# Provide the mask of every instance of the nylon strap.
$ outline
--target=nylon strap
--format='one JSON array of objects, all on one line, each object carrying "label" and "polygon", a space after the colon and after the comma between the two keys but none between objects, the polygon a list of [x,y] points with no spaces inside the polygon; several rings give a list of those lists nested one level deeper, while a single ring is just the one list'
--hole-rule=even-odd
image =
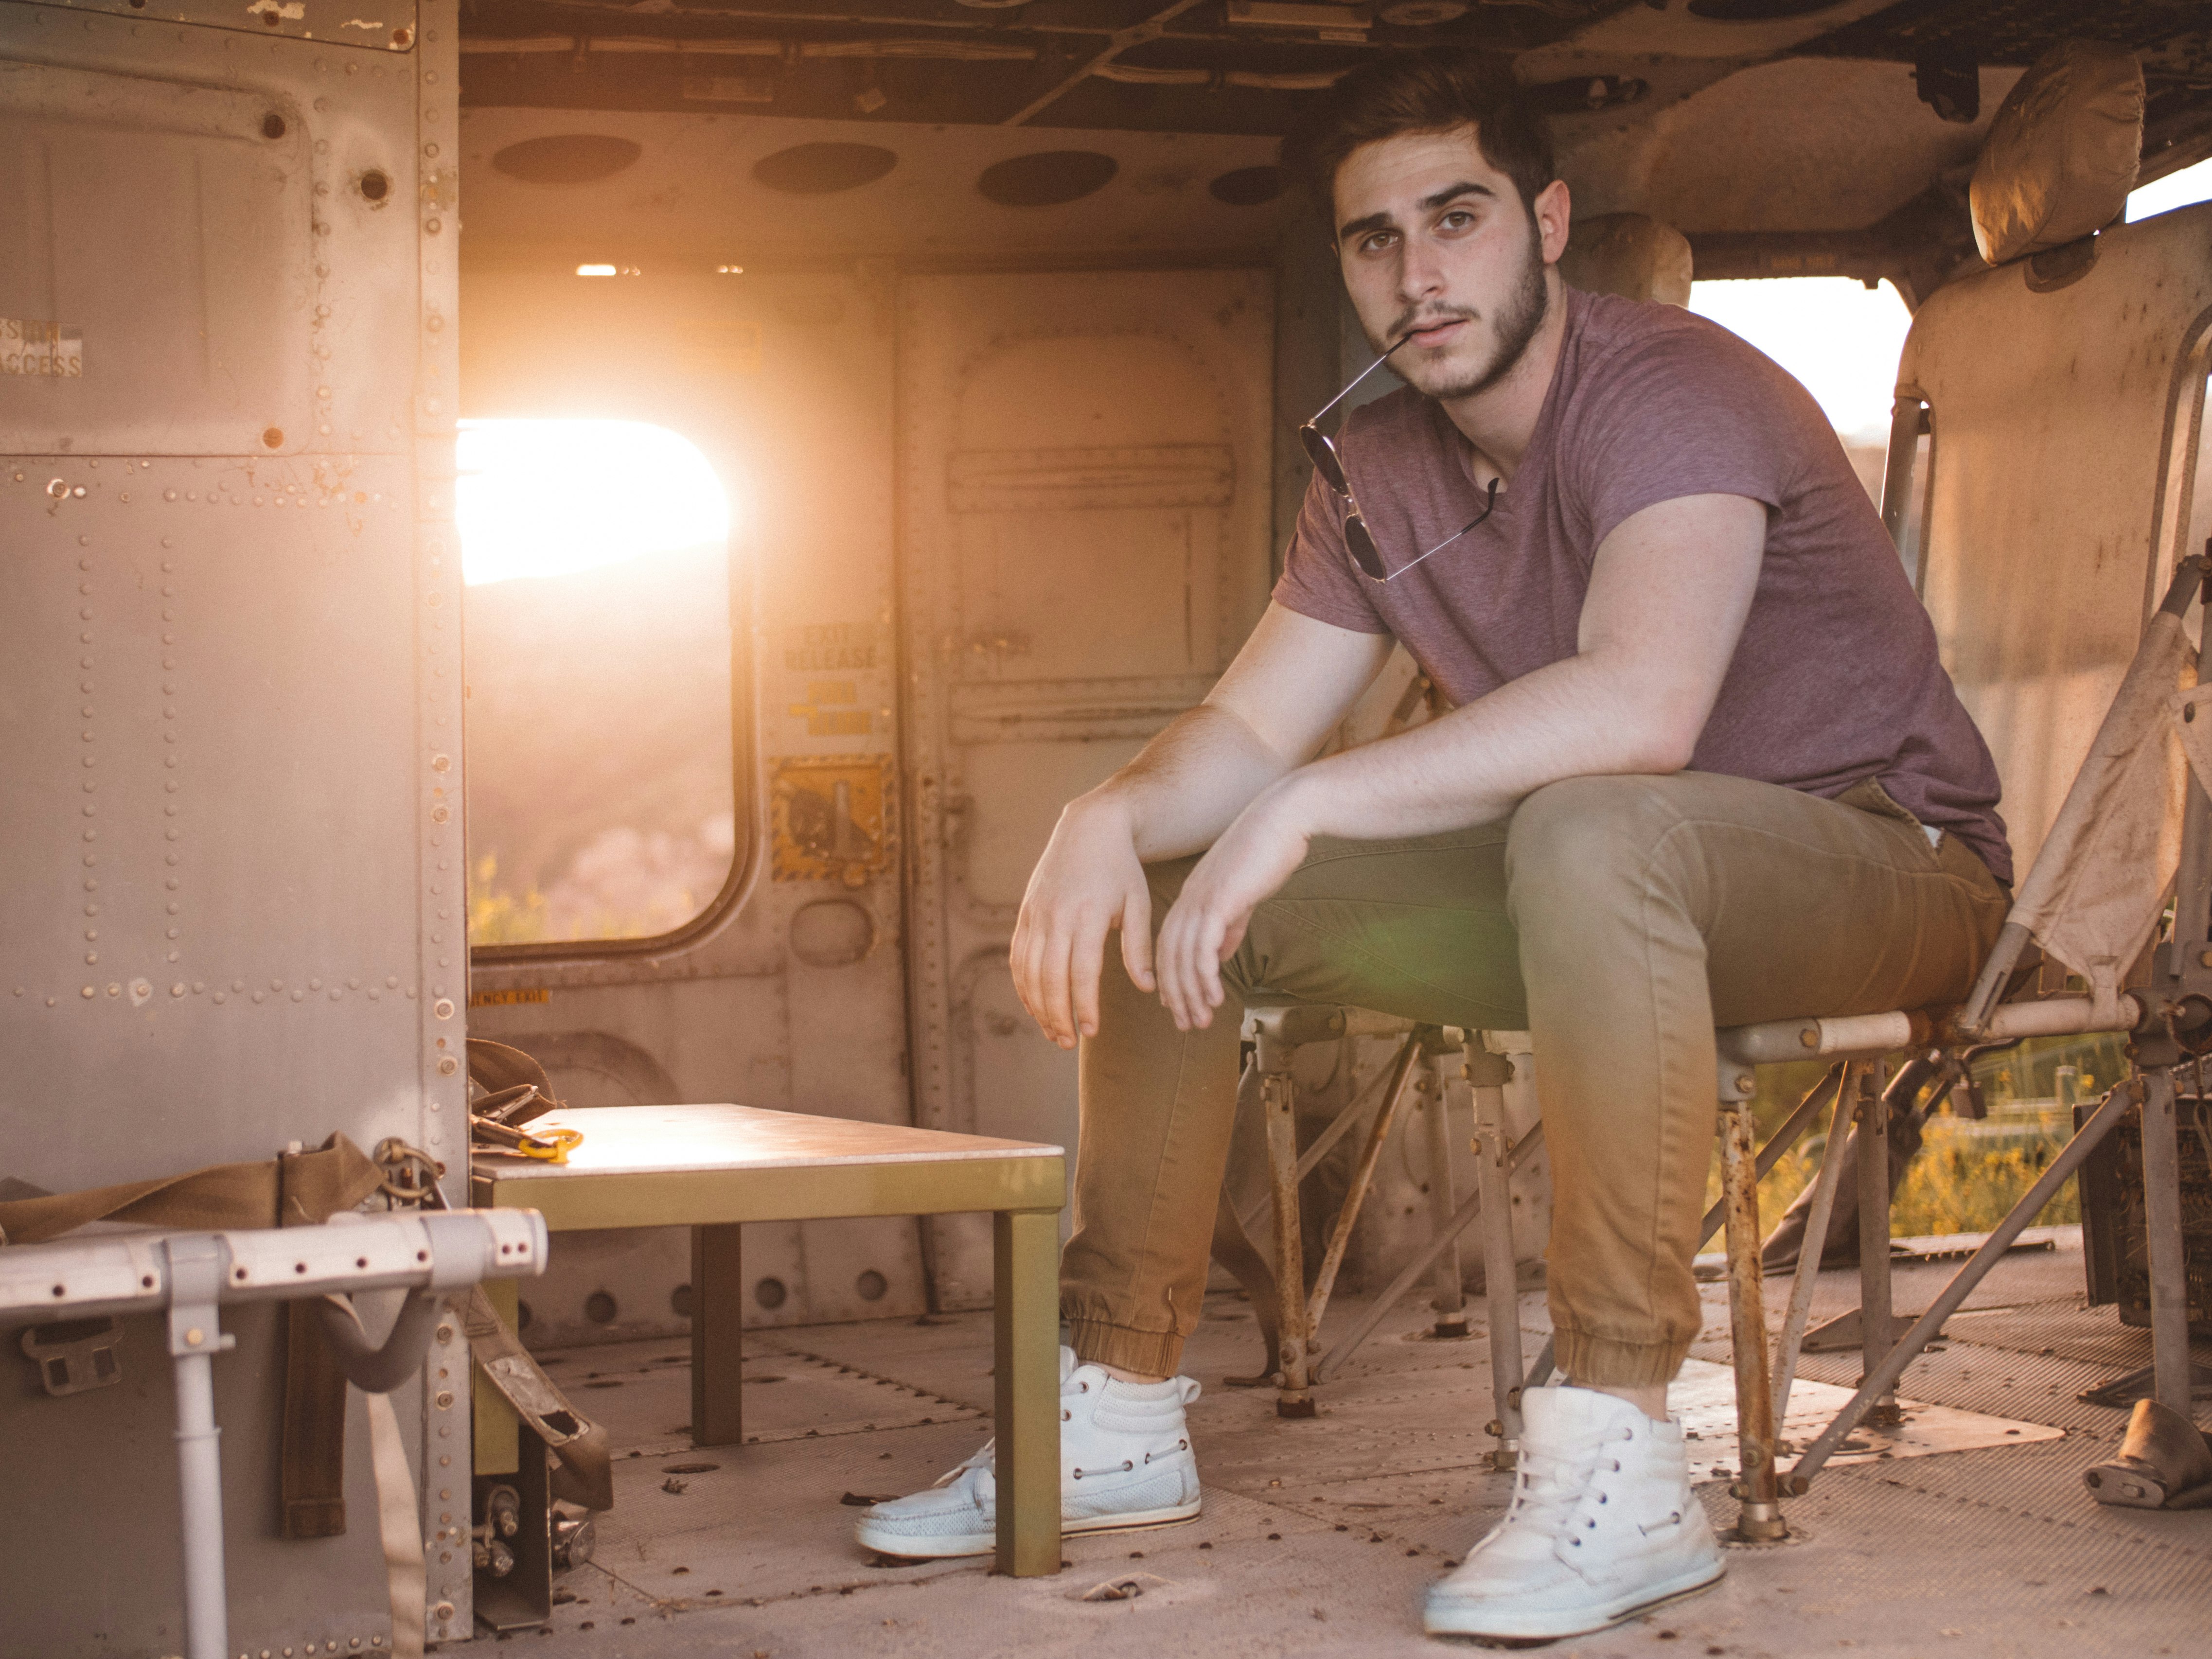
[{"label": "nylon strap", "polygon": [[462,1318],[475,1363],[517,1414],[532,1427],[559,1462],[551,1481],[551,1496],[597,1511],[612,1509],[611,1457],[605,1429],[580,1415],[501,1318],[480,1285],[471,1289]]},{"label": "nylon strap", "polygon": [[387,1578],[392,1632],[390,1650],[395,1659],[422,1659],[425,1644],[427,1585],[424,1544],[416,1487],[395,1411],[388,1395],[369,1394],[365,1396],[378,1500],[380,1528]]},{"label": "nylon strap", "polygon": [[333,1134],[318,1151],[255,1162],[214,1165],[179,1175],[70,1193],[0,1201],[0,1243],[27,1243],[52,1239],[95,1219],[182,1230],[214,1231],[322,1222],[337,1211],[352,1208],[378,1188],[382,1177],[377,1165],[342,1134]]}]

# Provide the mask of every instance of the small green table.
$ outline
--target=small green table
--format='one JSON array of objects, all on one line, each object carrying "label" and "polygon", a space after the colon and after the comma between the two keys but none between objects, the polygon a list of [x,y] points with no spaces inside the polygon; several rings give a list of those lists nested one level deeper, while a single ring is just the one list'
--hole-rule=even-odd
[{"label": "small green table", "polygon": [[[471,1200],[477,1206],[536,1208],[552,1231],[684,1224],[692,1228],[692,1434],[696,1445],[740,1443],[741,1225],[749,1222],[987,1212],[994,1213],[997,1565],[1015,1577],[1055,1574],[1060,1565],[1058,1371],[1058,1213],[1063,1204],[1065,1155],[1060,1147],[723,1103],[565,1110],[532,1121],[532,1129],[570,1128],[584,1135],[565,1165],[493,1157],[475,1162]],[[488,1429],[484,1390],[478,1390],[479,1443]]]}]

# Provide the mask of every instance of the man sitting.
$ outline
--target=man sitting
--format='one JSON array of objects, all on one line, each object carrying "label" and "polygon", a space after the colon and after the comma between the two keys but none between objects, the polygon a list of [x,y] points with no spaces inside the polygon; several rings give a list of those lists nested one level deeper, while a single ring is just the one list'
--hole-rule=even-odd
[{"label": "man sitting", "polygon": [[[1543,128],[1508,80],[1470,57],[1387,58],[1346,78],[1289,149],[1330,215],[1343,279],[1368,337],[1407,386],[1352,414],[1334,447],[1310,436],[1317,465],[1270,609],[1215,690],[1106,783],[1066,806],[1029,884],[1012,950],[1015,983],[1046,1034],[1080,1050],[1082,1121],[1074,1231],[1063,1255],[1065,1525],[1073,1533],[1189,1518],[1200,1501],[1176,1364],[1200,1314],[1236,1092],[1241,997],[1351,1004],[1439,1024],[1532,1032],[1554,1186],[1548,1293],[1565,1384],[1527,1397],[1520,1479],[1507,1516],[1429,1595],[1428,1631],[1528,1640],[1587,1632],[1717,1582],[1723,1571],[1665,1394],[1702,1322],[1691,1267],[1714,1137],[1715,1025],[1915,1006],[1962,995],[2004,918],[2009,866],[1993,763],[1939,663],[1934,634],[1839,444],[1813,399],[1780,368],[1725,330],[1677,309],[1568,290],[1557,274],[1571,214]],[[909,1558],[981,1553],[992,1546],[990,1449],[927,1492],[876,1506],[859,1527],[865,1546]],[[1397,641],[1455,706],[1405,734],[1314,760]]]}]

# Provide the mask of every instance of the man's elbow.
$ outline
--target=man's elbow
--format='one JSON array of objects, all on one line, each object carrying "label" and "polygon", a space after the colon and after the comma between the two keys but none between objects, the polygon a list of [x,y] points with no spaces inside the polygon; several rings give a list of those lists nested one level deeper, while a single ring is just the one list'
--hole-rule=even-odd
[{"label": "man's elbow", "polygon": [[1703,711],[1692,718],[1687,712],[1660,707],[1648,709],[1626,730],[1621,772],[1664,775],[1681,771],[1690,765],[1702,732]]}]

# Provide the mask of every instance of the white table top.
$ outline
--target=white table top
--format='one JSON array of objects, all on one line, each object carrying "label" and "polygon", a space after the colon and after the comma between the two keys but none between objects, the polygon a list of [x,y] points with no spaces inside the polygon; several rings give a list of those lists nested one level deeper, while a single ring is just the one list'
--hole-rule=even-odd
[{"label": "white table top", "polygon": [[819,1168],[843,1164],[923,1164],[1062,1156],[1059,1146],[724,1103],[572,1109],[546,1115],[525,1126],[534,1132],[557,1127],[575,1129],[585,1136],[565,1165],[477,1152],[476,1176],[501,1183],[615,1175]]}]

